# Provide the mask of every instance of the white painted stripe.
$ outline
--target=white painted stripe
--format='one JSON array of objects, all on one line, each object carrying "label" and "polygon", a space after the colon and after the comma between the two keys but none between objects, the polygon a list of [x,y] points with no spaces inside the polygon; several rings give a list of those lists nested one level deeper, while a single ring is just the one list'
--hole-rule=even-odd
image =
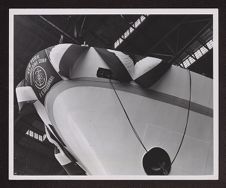
[{"label": "white painted stripe", "polygon": [[112,50],[108,49],[108,51],[113,53],[116,55],[127,70],[133,80],[135,80],[149,71],[155,67],[159,64],[160,64],[162,60],[158,58],[152,57],[147,57],[138,61],[134,66],[134,63],[132,59],[127,55],[119,51]]},{"label": "white painted stripe", "polygon": [[157,58],[151,57],[147,57],[143,59],[142,59],[135,64],[134,69],[134,75],[133,79],[135,80],[136,79],[143,75],[155,67],[159,64],[160,64],[162,60]]},{"label": "white painted stripe", "polygon": [[50,57],[50,61],[52,65],[58,74],[59,72],[59,65],[62,57],[66,51],[72,44],[61,44],[54,46],[50,52],[49,59]]},{"label": "white painted stripe", "polygon": [[24,87],[17,87],[16,90],[16,95],[18,103],[20,102],[31,101],[37,100],[37,98],[33,90],[30,86],[26,86]]},{"label": "white painted stripe", "polygon": [[61,150],[59,153],[55,154],[55,157],[62,166],[69,164],[71,161]]}]

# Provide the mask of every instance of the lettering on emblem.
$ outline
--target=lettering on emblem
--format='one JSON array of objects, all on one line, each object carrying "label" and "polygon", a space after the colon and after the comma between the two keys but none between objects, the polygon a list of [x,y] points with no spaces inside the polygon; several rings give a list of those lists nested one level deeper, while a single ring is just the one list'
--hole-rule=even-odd
[{"label": "lettering on emblem", "polygon": [[33,71],[33,80],[35,84],[35,86],[39,89],[41,89],[45,87],[47,82],[47,75],[45,70],[40,66],[36,66]]}]

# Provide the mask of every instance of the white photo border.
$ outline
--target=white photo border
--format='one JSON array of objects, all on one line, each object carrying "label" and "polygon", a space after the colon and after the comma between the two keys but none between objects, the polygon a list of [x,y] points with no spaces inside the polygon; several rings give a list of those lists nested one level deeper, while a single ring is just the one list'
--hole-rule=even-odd
[{"label": "white photo border", "polygon": [[[9,9],[9,146],[9,150],[8,157],[9,161],[8,166],[8,176],[9,180],[218,180],[219,178],[219,48],[218,50],[219,45],[218,16],[219,16],[217,8],[167,8],[161,9],[157,8],[149,9],[96,9],[92,8],[86,9],[47,9]],[[214,128],[213,135],[214,148],[213,152],[214,156],[214,166],[213,175],[201,175],[189,176],[185,175],[159,176],[115,176],[98,176],[94,175],[90,176],[76,176],[66,175],[62,176],[48,175],[14,175],[14,115],[13,105],[14,103],[14,15],[90,15],[115,14],[138,14],[161,15],[167,15],[186,14],[190,15],[194,14],[197,15],[208,14],[213,15],[213,110],[214,114],[213,115]]]}]

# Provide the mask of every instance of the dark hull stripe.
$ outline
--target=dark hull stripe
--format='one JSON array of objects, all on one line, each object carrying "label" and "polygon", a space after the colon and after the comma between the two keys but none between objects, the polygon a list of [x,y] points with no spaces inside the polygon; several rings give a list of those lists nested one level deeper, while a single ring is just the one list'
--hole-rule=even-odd
[{"label": "dark hull stripe", "polygon": [[[123,84],[119,82],[112,80],[112,83],[114,83],[115,89],[135,94],[156,100],[170,104],[186,109],[188,108],[189,102],[188,100],[184,99],[171,95],[163,93],[149,89],[145,89],[139,86],[140,85],[130,84]],[[108,79],[100,78],[78,78],[73,80],[67,81],[63,81],[59,82],[54,86],[51,89],[50,93],[51,93],[55,91],[54,95],[51,95],[51,99],[49,96],[48,98],[49,92],[47,95],[48,100],[51,100],[51,104],[54,101],[58,94],[65,90],[73,87],[84,86],[99,87],[104,88],[108,88],[112,89],[112,87]],[[211,117],[213,117],[213,109],[207,107],[193,102],[191,102],[190,106],[190,110]],[[57,87],[60,83],[62,87]],[[63,85],[62,82],[66,82]]]},{"label": "dark hull stripe", "polygon": [[60,72],[59,73],[64,76],[69,78],[71,69],[72,69],[74,64],[79,57],[86,51],[88,51],[89,48],[87,47],[82,47],[78,45],[71,45],[66,51],[63,55],[60,61],[59,68]]},{"label": "dark hull stripe", "polygon": [[160,62],[160,64],[159,64],[152,69],[145,73],[141,76],[136,79],[135,78],[135,83],[136,82],[143,87],[148,88],[151,86],[162,77],[162,76],[171,66],[172,65],[168,63],[163,61],[164,62]]}]

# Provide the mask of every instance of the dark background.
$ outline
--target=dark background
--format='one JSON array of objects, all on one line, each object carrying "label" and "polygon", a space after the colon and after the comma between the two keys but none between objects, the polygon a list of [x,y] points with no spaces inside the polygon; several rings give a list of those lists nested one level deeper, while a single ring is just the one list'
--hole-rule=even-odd
[{"label": "dark background", "polygon": [[[1,63],[0,73],[1,77],[0,88],[1,99],[0,103],[1,107],[0,115],[1,119],[0,126],[1,124],[0,149],[0,183],[1,187],[73,187],[123,187],[181,187],[226,187],[226,142],[225,138],[226,134],[226,122],[225,118],[226,114],[225,110],[226,104],[225,100],[226,92],[226,75],[225,71],[226,63],[226,37],[225,33],[226,27],[226,1],[188,1],[190,2],[176,0],[168,1],[142,1],[136,2],[128,0],[126,1],[75,1],[68,1],[66,0],[61,4],[54,1],[31,0],[33,1],[0,1],[1,31],[2,44],[0,45]],[[219,133],[220,148],[219,153],[220,158],[219,165],[219,181],[212,180],[210,181],[171,181],[126,181],[128,180],[120,181],[115,181],[111,180],[107,181],[80,181],[54,181],[50,180],[44,181],[22,181],[8,180],[8,115],[7,117],[8,109],[8,41],[8,8],[54,8],[80,8],[84,7],[97,8],[172,8],[179,8],[219,8],[219,77],[220,81],[219,86],[219,95],[220,100],[219,105],[220,110],[219,111],[220,118],[219,125],[220,132]]]}]

